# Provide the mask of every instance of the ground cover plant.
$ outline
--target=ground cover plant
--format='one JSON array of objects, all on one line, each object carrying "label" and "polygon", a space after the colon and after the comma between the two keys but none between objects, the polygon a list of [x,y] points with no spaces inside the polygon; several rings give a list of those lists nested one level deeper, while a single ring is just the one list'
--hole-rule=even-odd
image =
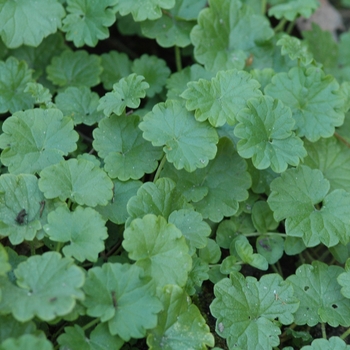
[{"label": "ground cover plant", "polygon": [[350,118],[350,32],[341,33],[338,42],[315,24],[309,32],[300,33],[293,27],[298,16],[310,17],[319,5],[318,0],[134,0],[0,0],[0,114],[2,130],[0,137],[0,350],[43,350],[160,349],[349,349],[350,319]]}]

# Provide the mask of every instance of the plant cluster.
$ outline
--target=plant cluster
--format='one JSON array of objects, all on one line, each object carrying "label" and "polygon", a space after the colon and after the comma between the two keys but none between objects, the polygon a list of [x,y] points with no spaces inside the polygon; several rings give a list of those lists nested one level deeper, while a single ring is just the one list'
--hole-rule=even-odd
[{"label": "plant cluster", "polygon": [[294,23],[299,16],[310,17],[320,4],[317,0],[79,0],[77,0],[0,0],[0,114],[2,130],[0,137],[0,350],[204,349],[350,349],[345,341],[350,332],[350,79],[350,32],[342,33],[338,42],[314,24],[312,30],[295,36]]}]

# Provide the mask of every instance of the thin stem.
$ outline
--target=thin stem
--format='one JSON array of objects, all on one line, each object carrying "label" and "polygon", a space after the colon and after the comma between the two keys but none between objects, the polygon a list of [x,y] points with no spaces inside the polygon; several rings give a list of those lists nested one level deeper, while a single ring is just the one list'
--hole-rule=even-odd
[{"label": "thin stem", "polygon": [[291,22],[290,22],[287,27],[286,32],[286,33],[290,35],[292,31],[294,28],[296,20],[295,20]]},{"label": "thin stem", "polygon": [[287,22],[287,19],[283,18],[279,23],[274,29],[274,32],[277,33],[283,30],[284,27]]},{"label": "thin stem", "polygon": [[266,13],[267,0],[262,0],[261,3],[261,11],[263,15]]},{"label": "thin stem", "polygon": [[327,339],[327,337],[325,323],[322,322],[321,325],[322,337],[325,339]]},{"label": "thin stem", "polygon": [[350,334],[350,328],[349,328],[339,337],[343,340],[349,336]]},{"label": "thin stem", "polygon": [[180,49],[177,45],[174,47],[175,51],[175,59],[177,71],[180,72],[182,69],[181,53]]},{"label": "thin stem", "polygon": [[163,168],[166,161],[166,155],[165,153],[159,165],[153,180],[153,182],[157,182],[156,181],[160,176],[160,174]]},{"label": "thin stem", "polygon": [[82,328],[84,331],[90,328],[101,321],[99,320],[101,319],[97,318],[88,323],[83,327]]},{"label": "thin stem", "polygon": [[340,135],[336,132],[335,131],[334,135],[337,139],[344,143],[346,146],[350,148],[350,143],[345,140],[347,139],[345,139]]},{"label": "thin stem", "polygon": [[56,248],[56,252],[60,252],[63,246],[63,243],[62,242],[58,242]]},{"label": "thin stem", "polygon": [[[287,234],[280,233],[276,232],[267,232],[269,233],[264,233],[264,236],[276,236],[287,237]],[[261,235],[261,233],[257,232],[253,232],[255,233],[242,234],[246,237],[256,237]]]}]

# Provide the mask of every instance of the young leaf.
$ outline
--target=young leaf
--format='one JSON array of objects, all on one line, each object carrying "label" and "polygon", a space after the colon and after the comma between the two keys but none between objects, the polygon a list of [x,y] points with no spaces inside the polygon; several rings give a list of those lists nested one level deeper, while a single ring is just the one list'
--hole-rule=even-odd
[{"label": "young leaf", "polygon": [[75,125],[83,123],[87,125],[92,125],[100,121],[104,116],[102,112],[98,112],[97,109],[99,101],[99,97],[97,93],[91,91],[88,87],[84,86],[78,87],[69,87],[62,92],[60,92],[56,95],[55,100],[56,106],[62,111],[65,116],[70,116],[73,120]]},{"label": "young leaf", "polygon": [[61,26],[61,20],[65,13],[62,5],[56,0],[46,0],[30,1],[22,0],[14,1],[0,0],[0,31],[1,37],[8,48],[16,48],[23,44],[36,47],[40,44],[44,37],[56,32],[57,28]]},{"label": "young leaf", "polygon": [[67,7],[68,15],[64,18],[62,30],[67,33],[66,36],[67,40],[73,41],[74,45],[77,47],[81,47],[85,44],[92,47],[96,46],[98,40],[106,39],[109,35],[108,27],[112,25],[115,21],[115,16],[114,11],[109,7],[115,4],[116,1],[108,0],[91,1],[87,2],[83,0],[67,0]]},{"label": "young leaf", "polygon": [[52,102],[52,94],[51,94],[49,89],[45,87],[41,84],[36,82],[28,82],[24,91],[25,93],[29,93],[34,99],[35,104],[38,104],[43,105],[47,107],[54,107],[54,105]]},{"label": "young leaf", "polygon": [[270,8],[268,12],[269,16],[273,16],[280,20],[283,17],[290,21],[295,21],[296,17],[301,15],[302,17],[309,18],[311,15],[320,5],[319,1],[315,0],[293,0],[286,3],[278,4]]},{"label": "young leaf", "polygon": [[219,246],[213,239],[209,238],[208,241],[207,245],[203,248],[199,250],[199,257],[205,262],[209,264],[216,264],[221,258],[221,251]]},{"label": "young leaf", "polygon": [[263,235],[258,237],[256,241],[256,246],[257,252],[265,258],[269,264],[275,264],[283,256],[284,250],[284,240],[281,236],[277,235],[273,235],[269,234],[270,235]]},{"label": "young leaf", "polygon": [[237,152],[244,158],[251,158],[255,167],[259,169],[265,169],[269,167],[275,172],[280,173],[286,170],[289,164],[295,166],[299,164],[300,158],[306,157],[306,152],[303,146],[303,141],[292,132],[294,122],[290,108],[286,106],[280,101],[267,96],[249,99],[247,103],[247,108],[241,110],[236,117],[239,123],[234,130],[234,135],[242,139],[237,144]]},{"label": "young leaf", "polygon": [[135,265],[113,263],[106,263],[99,267],[93,267],[88,272],[87,279],[84,286],[86,297],[83,303],[87,308],[87,314],[92,317],[99,317],[102,322],[108,322],[109,332],[113,335],[117,335],[125,341],[129,341],[132,338],[143,338],[146,334],[146,330],[154,328],[157,324],[157,314],[162,310],[162,306],[160,302],[153,294],[153,289],[150,280],[142,277],[144,271],[139,267]]},{"label": "young leaf", "polygon": [[58,164],[47,167],[40,173],[39,187],[44,193],[46,198],[54,198],[58,197],[63,201],[69,199],[81,205],[85,205],[93,207],[97,205],[106,205],[113,195],[112,191],[113,183],[104,171],[93,164],[93,162],[82,159],[70,159],[62,161]]},{"label": "young leaf", "polygon": [[219,335],[227,340],[229,348],[239,347],[243,349],[271,349],[278,346],[280,342],[278,335],[282,332],[275,322],[277,317],[279,322],[285,325],[293,323],[293,314],[298,308],[299,303],[293,295],[293,289],[290,284],[285,282],[280,275],[274,274],[268,274],[261,277],[260,282],[253,277],[245,277],[238,272],[233,272],[229,278],[225,278],[219,282],[214,287],[214,293],[216,297],[210,306],[211,313],[217,319],[216,324],[216,331]]},{"label": "young leaf", "polygon": [[350,275],[349,264],[349,260],[347,260],[345,268],[345,272],[340,273],[338,277],[337,276],[337,281],[341,287],[342,287],[340,291],[342,295],[349,299],[350,299]]},{"label": "young leaf", "polygon": [[266,201],[258,201],[253,204],[251,216],[254,226],[259,233],[267,233],[268,231],[272,231],[276,229],[278,227],[279,223],[280,222],[275,221],[273,217],[273,213],[270,208]]},{"label": "young leaf", "polygon": [[126,116],[125,115],[119,116],[113,115],[100,121],[98,128],[94,129],[93,134],[94,138],[93,145],[99,156],[104,159],[104,168],[111,178],[117,178],[122,181],[126,181],[130,179],[139,179],[146,173],[152,173],[158,167],[158,160],[162,157],[163,153],[161,149],[157,147],[153,147],[151,143],[145,140],[142,136],[142,132],[138,127],[140,118],[136,115]]},{"label": "young leaf", "polygon": [[0,114],[5,113],[9,111],[13,113],[20,110],[32,108],[34,103],[34,99],[29,93],[24,91],[27,83],[32,81],[32,72],[24,61],[19,61],[13,57],[9,57],[6,61],[0,61]]},{"label": "young leaf", "polygon": [[223,71],[218,72],[216,76],[209,81],[202,79],[196,82],[188,82],[188,88],[181,95],[186,101],[186,108],[191,111],[195,109],[195,116],[197,120],[202,121],[208,120],[214,127],[223,126],[226,122],[232,125],[236,123],[237,114],[246,106],[246,103],[249,98],[258,97],[262,95],[259,89],[260,85],[256,80],[252,79],[248,72],[235,70]]},{"label": "young leaf", "polygon": [[162,9],[171,9],[175,4],[175,0],[136,0],[132,1],[126,0],[119,0],[115,8],[122,16],[124,16],[131,13],[135,21],[143,21],[147,19],[154,20],[162,16]]},{"label": "young leaf", "polygon": [[339,189],[343,189],[348,191],[350,187],[350,151],[348,146],[334,137],[325,139],[321,139],[314,143],[307,141],[305,143],[305,147],[307,151],[307,156],[304,160],[304,164],[312,168],[321,170],[324,176],[330,183],[330,190]]},{"label": "young leaf", "polygon": [[126,107],[133,108],[138,108],[140,104],[140,98],[144,98],[146,95],[146,91],[149,87],[148,83],[144,81],[144,77],[133,73],[113,85],[113,91],[105,94],[100,100],[99,105],[96,110],[100,111],[102,110],[107,117],[114,113],[117,115],[122,115]]},{"label": "young leaf", "polygon": [[0,310],[5,306],[10,307],[13,315],[16,319],[22,322],[26,322],[36,316],[42,320],[49,321],[59,316],[65,315],[71,312],[77,300],[82,300],[84,295],[80,288],[84,285],[84,273],[80,268],[73,264],[73,260],[68,258],[63,258],[56,252],[47,252],[39,256],[37,255],[30,257],[24,262],[18,265],[14,272],[17,279],[17,283],[18,287],[8,281],[3,289],[3,297],[0,303]]},{"label": "young leaf", "polygon": [[1,174],[0,179],[0,220],[1,236],[8,236],[11,243],[14,245],[20,244],[25,240],[29,241],[33,240],[37,233],[41,229],[40,214],[41,203],[45,198],[38,188],[38,180],[35,175],[25,174],[18,175],[8,174]]},{"label": "young leaf", "polygon": [[33,321],[29,321],[24,323],[18,321],[10,315],[1,315],[0,318],[1,329],[0,334],[0,344],[2,344],[6,339],[11,338],[18,338],[23,335],[26,334],[33,334],[37,331],[36,326],[36,325]]},{"label": "young leaf", "polygon": [[54,84],[60,87],[76,86],[80,86],[84,85],[88,87],[92,87],[100,83],[100,75],[102,71],[102,68],[100,64],[100,59],[97,55],[89,54],[83,50],[73,52],[66,49],[61,55],[52,59],[51,64],[47,68],[48,79]]},{"label": "young leaf", "polygon": [[181,288],[175,285],[168,285],[163,288],[161,295],[161,300],[164,308],[159,315],[158,325],[148,333],[147,344],[150,350],[163,349],[171,349],[176,350],[191,349],[206,350],[207,346],[214,347],[214,338],[209,329],[205,321],[197,307],[193,304],[189,303],[186,295]]},{"label": "young leaf", "polygon": [[185,290],[188,294],[192,296],[193,295],[197,292],[202,285],[203,281],[208,280],[209,276],[208,271],[209,271],[209,267],[208,263],[204,261],[195,254],[192,257],[192,268],[189,274],[188,279],[186,283]]},{"label": "young leaf", "polygon": [[219,142],[217,155],[215,159],[209,163],[207,167],[203,169],[198,169],[193,173],[189,173],[177,170],[170,166],[166,166],[162,174],[173,179],[176,183],[178,189],[188,201],[192,201],[192,204],[196,210],[202,214],[203,218],[216,222],[220,222],[224,216],[230,217],[236,213],[239,207],[238,202],[243,201],[248,198],[248,194],[247,190],[251,185],[251,178],[247,171],[246,163],[234,150],[232,143],[228,139],[224,138]]},{"label": "young leaf", "polygon": [[78,139],[78,133],[73,130],[74,125],[71,119],[63,116],[61,111],[55,108],[44,110],[46,109],[35,109],[17,112],[5,120],[2,127],[4,132],[0,136],[0,147],[4,149],[1,154],[1,160],[3,164],[8,166],[9,171],[13,173],[37,173],[46,167],[59,162],[69,153],[76,149],[76,143]]},{"label": "young leaf", "polygon": [[333,327],[344,326],[349,328],[350,322],[348,316],[350,309],[350,300],[344,297],[340,291],[341,287],[337,282],[337,278],[345,270],[338,266],[329,266],[324,263],[317,261],[313,261],[312,265],[305,264],[301,266],[296,270],[296,274],[288,277],[287,281],[293,286],[295,295],[300,301],[300,306],[295,315],[295,323],[298,325],[308,325],[312,327],[321,322],[327,323]]},{"label": "young leaf", "polygon": [[[7,272],[11,270],[11,266],[8,262],[8,255],[3,245],[1,243],[0,245],[0,276],[5,276]],[[1,342],[1,337],[0,339],[0,344]]]},{"label": "young leaf", "polygon": [[84,208],[79,206],[75,208],[74,212],[70,212],[66,207],[59,207],[55,210],[49,213],[48,218],[48,224],[44,226],[44,229],[49,238],[53,241],[62,242],[69,242],[70,244],[63,247],[62,252],[67,257],[72,257],[81,262],[85,260],[93,261],[93,262],[97,261],[98,255],[104,248],[104,241],[108,236],[105,222],[97,212],[91,208]]},{"label": "young leaf", "polygon": [[344,244],[348,243],[350,239],[350,229],[349,225],[350,209],[350,194],[343,190],[335,190],[329,193],[329,181],[324,178],[321,171],[317,169],[313,170],[306,166],[302,166],[296,169],[289,169],[271,183],[271,193],[268,199],[269,204],[274,213],[275,221],[286,219],[285,223],[286,233],[291,236],[302,238],[307,247],[313,247],[321,242],[328,247],[336,245],[339,241]]},{"label": "young leaf", "polygon": [[16,338],[10,338],[6,340],[0,344],[0,349],[3,350],[53,350],[53,345],[46,338],[37,336],[33,334],[24,334],[15,339]]},{"label": "young leaf", "polygon": [[120,80],[121,78],[126,77],[131,74],[131,62],[128,57],[125,53],[120,53],[116,51],[110,51],[107,53],[103,53],[101,56],[101,64],[103,68],[103,71],[100,77],[103,84],[104,90],[112,90],[114,84]]},{"label": "young leaf", "polygon": [[143,132],[143,136],[146,140],[151,141],[154,146],[162,146],[169,162],[174,164],[177,169],[184,169],[189,172],[192,172],[198,168],[206,167],[210,159],[214,158],[217,150],[216,145],[218,141],[218,136],[216,130],[207,123],[199,123],[194,119],[192,114],[185,109],[179,101],[166,100],[166,102],[157,104],[143,119],[139,126]]},{"label": "young leaf", "polygon": [[329,339],[314,339],[311,344],[312,345],[304,346],[300,349],[302,350],[350,350],[350,345],[346,345],[346,343],[339,337],[334,336]]},{"label": "young leaf", "polygon": [[167,223],[163,217],[149,214],[140,219],[136,219],[131,222],[129,227],[124,232],[124,240],[122,244],[125,250],[128,251],[129,258],[136,261],[136,265],[143,268],[146,276],[150,276],[157,287],[162,287],[168,284],[176,284],[182,287],[185,286],[189,272],[192,267],[192,260],[188,252],[188,247],[185,239],[180,230],[176,228],[173,224]]},{"label": "young leaf", "polygon": [[307,68],[298,67],[294,67],[287,73],[282,72],[277,74],[273,77],[271,82],[265,89],[266,94],[278,99],[291,108],[293,116],[296,122],[295,127],[296,135],[300,137],[304,136],[313,143],[322,137],[326,138],[333,135],[336,126],[340,126],[344,120],[343,106],[345,102],[339,91],[339,85],[333,77],[329,75],[325,75],[320,68],[311,67]]},{"label": "young leaf", "polygon": [[131,70],[138,75],[145,77],[145,81],[150,85],[146,92],[147,97],[154,97],[156,94],[161,92],[165,84],[167,79],[170,74],[170,70],[167,66],[165,61],[154,56],[150,56],[144,53],[139,59],[135,59],[131,67]]},{"label": "young leaf", "polygon": [[251,7],[244,4],[237,0],[213,0],[209,2],[209,7],[201,11],[198,17],[198,24],[193,29],[191,33],[191,39],[194,46],[194,55],[197,61],[205,65],[208,70],[216,72],[220,70],[226,70],[234,68],[242,69],[245,65],[245,59],[251,54],[257,57],[262,56],[259,44],[268,41],[274,34],[266,17],[254,13]]}]

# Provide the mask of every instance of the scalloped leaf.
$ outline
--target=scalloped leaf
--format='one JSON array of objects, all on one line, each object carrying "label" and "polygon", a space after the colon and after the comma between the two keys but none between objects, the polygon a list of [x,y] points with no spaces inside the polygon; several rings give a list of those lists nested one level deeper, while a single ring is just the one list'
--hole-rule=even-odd
[{"label": "scalloped leaf", "polygon": [[260,85],[249,73],[233,69],[235,70],[223,71],[218,72],[216,76],[209,81],[202,79],[196,82],[190,82],[186,85],[189,87],[180,95],[186,100],[186,108],[191,111],[195,109],[195,116],[198,121],[203,121],[207,120],[215,127],[219,127],[225,124],[226,122],[232,125],[236,123],[237,114],[245,107],[248,99],[263,95],[259,89]]},{"label": "scalloped leaf", "polygon": [[276,17],[278,19],[284,18],[290,21],[294,21],[297,16],[301,16],[305,18],[309,18],[312,14],[320,5],[319,1],[315,0],[293,0],[286,3],[278,4],[270,8],[267,15]]},{"label": "scalloped leaf", "polygon": [[210,159],[214,159],[217,149],[218,136],[216,130],[207,123],[201,123],[195,120],[192,113],[188,112],[179,101],[168,100],[164,103],[159,103],[153,107],[152,112],[147,113],[138,127],[143,131],[143,136],[146,140],[151,141],[154,146],[164,146],[163,149],[169,162],[174,164],[177,169],[184,169],[189,172],[193,172],[198,168],[206,167]]},{"label": "scalloped leaf", "polygon": [[235,126],[234,135],[240,138],[237,144],[237,150],[240,156],[244,158],[252,158],[253,165],[258,169],[265,169],[269,167],[275,172],[280,173],[286,170],[288,165],[297,166],[302,158],[307,155],[306,150],[304,149],[302,140],[293,133],[292,130],[295,123],[290,108],[286,106],[280,101],[267,96],[263,96],[258,98],[253,98],[247,101],[247,108],[241,110],[236,117],[239,123]]},{"label": "scalloped leaf", "polygon": [[4,149],[1,154],[1,162],[6,165],[11,173],[37,173],[46,167],[58,163],[70,152],[74,151],[77,147],[78,133],[73,129],[74,125],[71,119],[63,116],[62,112],[57,109],[38,109],[29,110],[17,112],[6,119],[2,126],[3,132],[0,136],[0,147]]},{"label": "scalloped leaf", "polygon": [[312,345],[304,346],[300,349],[302,350],[350,350],[350,345],[346,345],[346,343],[339,337],[334,336],[328,339],[314,339],[311,344]]},{"label": "scalloped leaf", "polygon": [[113,195],[113,183],[106,173],[92,162],[84,159],[70,159],[45,168],[40,174],[39,185],[40,190],[44,193],[46,198],[54,198],[58,197],[63,201],[69,199],[81,205],[85,205],[93,207],[97,205],[106,205]]},{"label": "scalloped leaf", "polygon": [[0,350],[53,350],[53,345],[46,338],[37,336],[33,334],[24,334],[15,339],[13,338],[6,339],[0,346]]}]

